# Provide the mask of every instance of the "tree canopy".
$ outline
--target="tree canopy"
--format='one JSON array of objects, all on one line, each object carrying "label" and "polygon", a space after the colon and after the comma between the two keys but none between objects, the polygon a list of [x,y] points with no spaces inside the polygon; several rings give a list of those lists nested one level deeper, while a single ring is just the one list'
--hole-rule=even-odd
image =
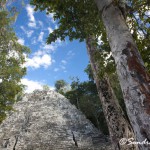
[{"label": "tree canopy", "polygon": [[[105,29],[103,25],[102,21],[100,18],[99,12],[93,0],[85,0],[81,1],[77,0],[63,0],[65,1],[58,0],[54,1],[52,0],[48,2],[45,0],[42,1],[38,0],[31,0],[31,4],[35,6],[35,10],[42,10],[40,11],[46,10],[47,14],[52,13],[54,14],[54,19],[58,21],[59,27],[52,32],[47,39],[47,43],[50,44],[50,43],[56,41],[58,37],[59,38],[64,41],[66,36],[68,36],[71,41],[74,39],[78,39],[81,41],[85,40],[89,35],[93,35],[98,38],[96,39],[100,38],[101,42],[101,46],[100,47],[101,51],[105,51],[105,59],[107,56],[107,51],[109,55],[110,50],[107,39]],[[149,42],[150,38],[150,31],[149,26],[150,16],[148,12],[150,9],[149,4],[146,0],[142,1],[138,0],[139,1],[128,0],[126,3],[126,8],[127,6],[126,13],[126,21],[129,28],[134,38],[135,39],[140,51],[143,59],[148,70],[150,70],[149,61],[150,55],[150,51],[148,50],[150,46]],[[116,6],[120,4],[116,1]],[[108,71],[111,68],[109,67]]]},{"label": "tree canopy", "polygon": [[0,123],[6,116],[6,112],[12,110],[12,106],[17,99],[17,95],[21,92],[22,92],[23,86],[20,82],[22,77],[26,74],[26,68],[22,66],[25,62],[25,55],[23,54],[27,54],[30,50],[28,48],[18,43],[18,40],[11,26],[14,20],[14,15],[10,12],[5,9],[1,9],[0,12]]},{"label": "tree canopy", "polygon": [[61,91],[64,92],[62,91],[63,89],[67,84],[64,80],[60,79],[62,80],[57,80],[55,83],[55,87],[57,92],[59,92]]}]

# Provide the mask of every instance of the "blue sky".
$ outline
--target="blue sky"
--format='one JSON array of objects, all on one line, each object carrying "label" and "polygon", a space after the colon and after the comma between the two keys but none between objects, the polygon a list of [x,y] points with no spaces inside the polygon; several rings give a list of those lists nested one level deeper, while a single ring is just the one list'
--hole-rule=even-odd
[{"label": "blue sky", "polygon": [[[88,80],[88,77],[84,71],[89,62],[89,59],[86,51],[86,47],[84,42],[81,43],[77,41],[69,42],[66,38],[66,41],[62,41],[58,40],[50,45],[46,45],[46,39],[51,32],[58,27],[58,23],[53,20],[53,14],[46,15],[46,12],[34,12],[34,7],[29,4],[29,0],[14,0],[12,4],[12,0],[9,4],[17,6],[18,10],[20,12],[14,25],[13,26],[15,30],[16,34],[18,38],[18,42],[23,45],[27,46],[31,49],[31,53],[27,59],[25,64],[24,64],[27,68],[27,75],[22,79],[22,83],[27,86],[26,92],[31,92],[35,89],[42,89],[42,85],[48,85],[52,88],[54,88],[55,81],[63,79],[69,83],[71,82],[70,77],[78,77],[82,81]],[[139,39],[144,37],[143,33],[139,31],[138,35]],[[98,39],[98,44],[101,45],[102,43],[100,35]],[[104,63],[106,63],[111,54],[107,53],[108,58],[107,56]],[[21,6],[21,2],[25,1],[25,6]],[[150,11],[146,11],[145,14],[150,15]],[[139,19],[139,14],[136,14],[136,18]],[[131,29],[131,33],[133,32]]]},{"label": "blue sky", "polygon": [[27,92],[31,92],[37,88],[41,89],[44,84],[48,85],[53,88],[56,80],[63,79],[67,81],[67,82],[71,82],[70,77],[74,77],[79,76],[80,81],[89,80],[85,72],[84,74],[84,70],[89,62],[88,56],[86,51],[86,47],[84,42],[81,43],[77,41],[70,42],[69,40],[63,41],[58,40],[50,45],[46,45],[46,38],[54,29],[58,27],[57,23],[53,19],[53,13],[47,16],[45,12],[34,12],[34,7],[28,4],[26,4],[21,10],[15,23],[13,27],[14,27],[16,34],[18,38],[18,42],[24,45],[29,47],[31,49],[31,53],[26,60],[27,61],[25,65],[27,68],[27,74],[22,80],[23,84],[27,85]]}]

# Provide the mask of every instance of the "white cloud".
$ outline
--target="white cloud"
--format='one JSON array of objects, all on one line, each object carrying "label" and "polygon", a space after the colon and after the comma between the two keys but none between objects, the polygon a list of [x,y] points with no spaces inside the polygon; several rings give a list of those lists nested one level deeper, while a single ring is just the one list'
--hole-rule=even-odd
[{"label": "white cloud", "polygon": [[53,59],[52,62],[55,63],[57,61]]},{"label": "white cloud", "polygon": [[66,60],[62,60],[61,63],[66,64],[67,64],[67,61]]},{"label": "white cloud", "polygon": [[29,19],[31,22],[35,22],[34,13],[34,8],[32,7],[28,4],[26,7],[27,12],[29,17]]},{"label": "white cloud", "polygon": [[30,67],[36,69],[41,68],[39,67],[44,67],[45,69],[49,67],[52,63],[52,59],[50,55],[46,54],[45,54],[41,56],[34,56],[31,58],[27,58],[26,62],[27,61],[25,64],[26,67]]},{"label": "white cloud", "polygon": [[43,26],[43,22],[42,21],[38,21],[39,24],[42,28]]},{"label": "white cloud", "polygon": [[25,33],[25,30],[24,26],[20,26],[20,27]]},{"label": "white cloud", "polygon": [[50,22],[55,23],[55,21],[53,17],[54,17],[54,13],[51,13],[46,16],[52,21]]},{"label": "white cloud", "polygon": [[31,37],[34,32],[33,30],[28,30],[30,31],[26,30],[23,26],[19,27],[22,29],[27,36],[27,37]]},{"label": "white cloud", "polygon": [[41,83],[37,81],[30,80],[25,78],[23,78],[22,80],[21,78],[21,83],[26,86],[25,92],[28,93],[30,93],[37,89],[43,89],[43,87],[42,83]]},{"label": "white cloud", "polygon": [[60,67],[58,67],[54,68],[54,72],[63,71],[64,72],[68,72],[66,70],[66,66],[63,65],[66,65],[67,62],[64,60],[61,61],[62,64],[58,66]]},{"label": "white cloud", "polygon": [[65,66],[61,66],[61,69],[64,70],[67,68]]},{"label": "white cloud", "polygon": [[36,27],[36,23],[34,22],[30,22],[29,21],[28,26],[31,27],[35,28]]},{"label": "white cloud", "polygon": [[19,38],[18,41],[19,44],[24,45],[24,39],[23,38]]},{"label": "white cloud", "polygon": [[[26,86],[25,92],[28,93],[34,92],[32,91],[39,89],[37,90],[42,90],[43,89],[43,85],[46,85],[42,82],[41,82],[30,80],[26,78],[22,78],[24,79],[21,79],[21,83]],[[49,86],[50,91],[51,90],[54,90],[56,88]]]},{"label": "white cloud", "polygon": [[52,42],[51,44],[47,44],[43,41],[42,40],[43,36],[42,38],[42,34],[40,34],[38,38],[38,41],[41,41],[42,43],[40,47],[40,49],[42,49],[46,51],[47,51],[47,53],[54,51],[60,46],[62,46],[62,41],[59,39],[56,40],[56,42]]},{"label": "white cloud", "polygon": [[58,25],[55,25],[55,29],[58,29]]},{"label": "white cloud", "polygon": [[52,44],[49,45],[45,44],[41,47],[45,50],[50,50],[54,51],[56,48],[56,46]]},{"label": "white cloud", "polygon": [[67,56],[70,58],[76,54],[74,53],[70,50],[69,52],[68,50]]},{"label": "white cloud", "polygon": [[48,27],[49,34],[53,32],[53,29],[50,27]]},{"label": "white cloud", "polygon": [[54,14],[55,13],[49,13],[47,16],[47,17],[52,18],[53,18]]},{"label": "white cloud", "polygon": [[145,13],[145,15],[150,16],[150,10],[147,10]]},{"label": "white cloud", "polygon": [[37,42],[37,41],[36,37],[33,37],[31,41],[32,42],[30,43],[35,45]]},{"label": "white cloud", "polygon": [[60,46],[62,44],[62,40],[61,42],[60,38],[58,38],[55,43],[59,44]]},{"label": "white cloud", "polygon": [[35,56],[41,56],[45,54],[46,54],[46,52],[41,50],[38,51],[33,54]]},{"label": "white cloud", "polygon": [[27,33],[27,37],[31,37],[34,31],[32,30],[28,31],[27,31],[26,35]]},{"label": "white cloud", "polygon": [[59,70],[59,68],[55,68],[54,71],[54,72],[58,72]]},{"label": "white cloud", "polygon": [[32,6],[28,4],[26,7],[27,14],[29,18],[30,23],[29,21],[28,26],[30,27],[36,27],[36,21],[34,15],[34,9],[35,8],[31,7]]},{"label": "white cloud", "polygon": [[43,40],[44,32],[40,32],[38,39],[38,41],[43,42]]}]

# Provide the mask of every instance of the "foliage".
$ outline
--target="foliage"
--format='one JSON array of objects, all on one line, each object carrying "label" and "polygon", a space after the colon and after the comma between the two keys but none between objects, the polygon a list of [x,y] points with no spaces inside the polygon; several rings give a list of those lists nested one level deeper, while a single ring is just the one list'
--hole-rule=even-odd
[{"label": "foliage", "polygon": [[94,81],[93,73],[91,67],[90,62],[85,69],[84,72],[87,74],[90,81]]},{"label": "foliage", "polygon": [[[119,82],[118,78],[116,73],[111,73],[113,74],[109,74],[109,77],[110,83],[116,97],[116,98],[118,101],[121,107],[124,112],[124,113],[126,116],[127,117],[128,117],[127,114],[125,106],[122,92]],[[88,65],[85,70],[85,71],[89,77],[90,82],[91,81],[94,81],[93,72],[92,74],[91,64],[88,64]]]},{"label": "foliage", "polygon": [[[105,29],[99,16],[99,13],[96,6],[94,2],[94,0],[85,0],[81,1],[77,0],[63,0],[65,1],[57,0],[52,0],[47,2],[47,0],[39,1],[41,0],[31,0],[31,4],[36,6],[35,10],[42,10],[40,11],[46,10],[47,14],[52,13],[54,14],[54,19],[58,20],[59,25],[58,29],[56,29],[51,33],[50,33],[48,39],[47,37],[47,42],[48,44],[52,42],[54,42],[59,38],[64,41],[66,36],[68,36],[70,40],[77,39],[81,41],[85,40],[89,35],[93,35],[97,38],[97,42],[99,36],[102,42],[100,43],[101,50],[105,51],[105,55],[101,57],[105,59],[108,55],[107,56],[106,51],[109,55],[110,51],[110,50],[107,39]],[[150,47],[149,41],[150,39],[150,31],[149,27],[150,17],[149,13],[150,9],[150,6],[147,0],[128,0],[126,5],[127,5],[126,13],[127,17],[126,21],[129,28],[136,42],[141,53],[143,59],[148,70],[150,71],[150,63],[149,65],[150,53],[149,49]],[[111,69],[110,64],[107,70],[106,68],[106,71],[110,71],[108,70]],[[103,55],[102,51],[99,51],[102,53],[99,55]],[[119,3],[114,4],[119,6]],[[113,62],[113,59],[111,59],[111,62]],[[104,64],[104,61],[100,62]],[[103,71],[101,71],[101,72],[103,76]]]},{"label": "foliage", "polygon": [[18,40],[12,28],[11,27],[13,20],[10,14],[7,10],[0,10],[0,123],[6,116],[6,112],[12,110],[12,106],[17,99],[17,95],[22,91],[23,87],[20,83],[20,79],[24,76],[26,72],[26,68],[25,68],[22,66],[25,61],[25,57],[24,57],[23,53],[28,53],[29,51],[29,49],[28,48],[24,46],[19,44],[17,41]]},{"label": "foliage", "polygon": [[50,90],[50,87],[47,85],[43,85],[43,90],[47,90],[45,91]]},{"label": "foliage", "polygon": [[63,92],[61,90],[57,91],[62,94],[74,105],[85,114],[86,117],[98,128],[105,134],[108,134],[108,130],[107,126],[100,102],[97,91],[95,83],[92,81],[80,82],[78,78],[74,78],[71,80],[73,80],[71,84],[71,88],[69,91]]},{"label": "foliage", "polygon": [[150,27],[150,6],[149,1],[145,0],[141,1],[142,0],[129,0],[127,4],[128,8],[127,10],[128,12],[127,20],[126,21],[131,32],[135,40],[142,57],[144,61],[145,65],[149,72],[150,72],[150,50],[149,52],[150,46]]},{"label": "foliage", "polygon": [[[52,13],[54,13],[54,19],[59,20],[59,26],[60,24],[58,31],[57,29],[52,33],[48,39],[48,43],[54,42],[59,37],[62,39],[60,40],[64,40],[66,36],[69,36],[70,40],[76,39],[80,39],[80,41],[82,41],[91,33],[92,35],[94,31],[95,34],[100,34],[98,33],[99,29],[99,25],[93,28],[93,24],[97,25],[99,21],[98,22],[99,18],[98,11],[97,12],[96,5],[91,1],[93,0],[79,1],[70,0],[68,1],[60,1],[62,0],[51,1],[47,2],[46,0],[41,1],[39,0],[31,0],[31,4],[36,6],[35,10],[41,9],[39,10],[47,10],[47,14]],[[88,11],[92,8],[94,9],[92,11]],[[88,16],[93,16],[91,17],[90,17],[90,21]],[[85,4],[86,2],[86,6]]]},{"label": "foliage", "polygon": [[62,93],[63,93],[63,88],[68,84],[63,80],[57,80],[55,83],[55,88],[57,92]]}]

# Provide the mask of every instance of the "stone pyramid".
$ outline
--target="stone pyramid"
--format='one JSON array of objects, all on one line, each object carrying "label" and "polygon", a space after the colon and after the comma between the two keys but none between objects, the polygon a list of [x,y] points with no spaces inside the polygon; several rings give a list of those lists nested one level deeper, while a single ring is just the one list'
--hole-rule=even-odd
[{"label": "stone pyramid", "polygon": [[74,150],[78,149],[87,150],[93,150],[110,149],[109,143],[106,137],[98,130],[94,126],[82,113],[63,96],[59,94],[54,91],[39,91],[37,90],[31,94],[27,94],[23,97],[22,101],[17,102],[14,106],[15,112],[10,113],[7,118],[0,126],[0,150]]}]

